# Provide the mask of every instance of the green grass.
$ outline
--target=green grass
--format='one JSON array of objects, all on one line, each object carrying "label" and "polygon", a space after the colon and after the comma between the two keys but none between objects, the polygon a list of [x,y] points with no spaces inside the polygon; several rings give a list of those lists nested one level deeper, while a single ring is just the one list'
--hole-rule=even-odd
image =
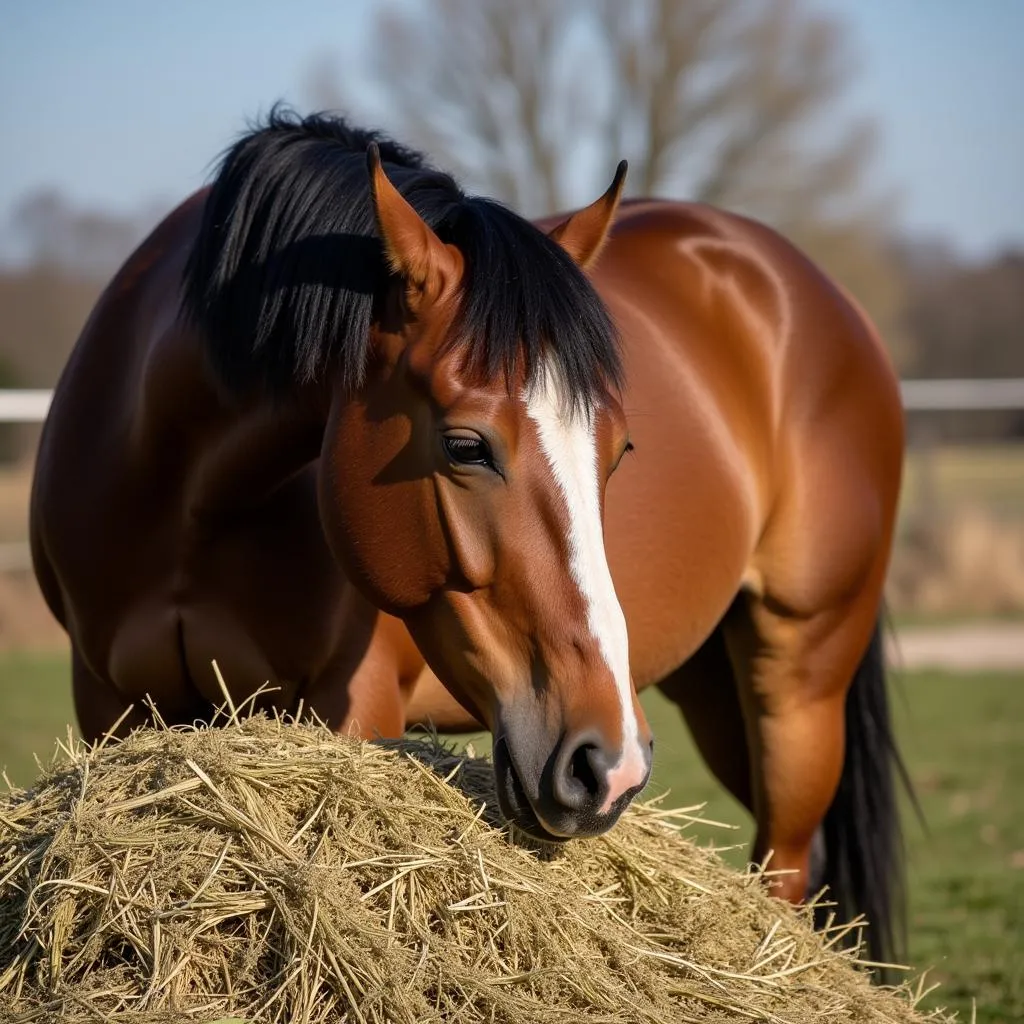
[{"label": "green grass", "polygon": [[0,768],[6,769],[8,777],[14,785],[28,785],[37,775],[35,756],[47,762],[55,748],[56,739],[65,737],[74,716],[71,699],[69,662],[66,656],[20,653],[0,653]]},{"label": "green grass", "polygon": [[[977,999],[979,1024],[1004,1024],[1024,1020],[1024,678],[1007,674],[956,675],[918,673],[903,675],[895,705],[901,744],[930,829],[927,835],[909,813],[905,817],[910,867],[910,960],[919,967],[934,965],[930,978],[943,984],[930,1003],[960,1010],[960,1020],[971,1021],[971,997]],[[0,656],[0,766],[5,763],[14,784],[29,784],[36,774],[33,753],[48,757],[71,716],[67,664],[63,658],[51,656]],[[658,738],[652,793],[671,788],[670,803],[677,806],[708,801],[704,816],[742,826],[738,832],[707,831],[717,844],[749,841],[751,827],[744,811],[721,791],[700,762],[674,708],[656,693],[647,692],[642,698]],[[741,863],[742,851],[734,851],[729,858]],[[478,752],[487,742],[476,741]]]}]

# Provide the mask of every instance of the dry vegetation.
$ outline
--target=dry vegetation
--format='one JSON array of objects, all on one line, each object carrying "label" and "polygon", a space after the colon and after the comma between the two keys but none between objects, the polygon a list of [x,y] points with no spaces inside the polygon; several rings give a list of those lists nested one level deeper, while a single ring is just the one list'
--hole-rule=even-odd
[{"label": "dry vegetation", "polygon": [[15,792],[0,801],[0,1008],[16,1021],[204,1021],[232,1012],[256,1021],[833,1021],[921,1022],[910,990],[874,987],[840,942],[846,928],[816,934],[804,914],[769,897],[756,873],[740,874],[678,834],[695,819],[650,804],[633,809],[608,836],[551,850],[517,845],[496,819],[490,763],[453,754],[432,741],[369,744],[337,737],[326,730],[256,717],[202,730],[147,730],[95,751],[77,744],[28,791]]},{"label": "dry vegetation", "polygon": [[896,552],[889,580],[889,595],[893,609],[924,615],[1018,615],[1024,608],[1024,524],[1004,522],[981,507],[968,507],[955,518],[943,523],[919,522],[907,530]]},{"label": "dry vegetation", "polygon": [[923,614],[1019,615],[1024,609],[1024,445],[1003,445],[935,448],[911,451],[907,456],[901,525],[889,579],[889,596],[895,610]]}]

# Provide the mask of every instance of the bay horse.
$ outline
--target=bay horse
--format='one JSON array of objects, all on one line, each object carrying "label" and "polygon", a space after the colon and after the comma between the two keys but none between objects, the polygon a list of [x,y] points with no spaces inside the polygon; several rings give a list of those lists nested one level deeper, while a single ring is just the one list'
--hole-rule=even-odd
[{"label": "bay horse", "polygon": [[777,894],[794,902],[826,883],[843,914],[867,913],[871,954],[888,955],[899,874],[894,752],[878,623],[901,477],[903,430],[899,385],[879,337],[859,307],[790,243],[762,224],[700,204],[620,199],[626,166],[591,207],[533,224],[488,198],[471,197],[412,149],[324,113],[301,117],[276,108],[225,151],[211,185],[185,200],[137,247],[100,297],[61,375],[41,437],[31,499],[31,548],[40,588],[70,637],[75,714],[86,739],[144,724],[147,694],[168,723],[207,718],[223,700],[211,664],[216,658],[237,702],[271,682],[255,706],[312,710],[336,729],[393,737],[415,722],[491,730],[501,810],[527,832],[554,841],[608,830],[649,778],[653,740],[636,691],[655,683],[679,706],[708,766],[756,819],[753,857],[783,871]]}]

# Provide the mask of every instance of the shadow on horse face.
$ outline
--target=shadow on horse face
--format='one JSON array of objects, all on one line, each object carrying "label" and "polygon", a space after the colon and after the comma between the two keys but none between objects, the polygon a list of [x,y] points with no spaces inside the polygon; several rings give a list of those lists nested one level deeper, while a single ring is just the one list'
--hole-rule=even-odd
[{"label": "shadow on horse face", "polygon": [[630,676],[626,626],[605,557],[602,521],[604,487],[627,447],[624,414],[610,391],[588,408],[574,408],[561,375],[553,362],[488,377],[467,363],[465,348],[452,340],[463,280],[459,252],[441,243],[382,180],[377,197],[379,207],[393,204],[381,217],[382,231],[400,275],[373,326],[372,357],[358,397],[334,401],[326,427],[320,474],[320,515],[332,550],[348,575],[377,606],[403,619],[432,669],[458,699],[492,730],[499,795],[505,814],[528,832],[545,837],[587,836],[608,830],[649,777],[652,739]]}]

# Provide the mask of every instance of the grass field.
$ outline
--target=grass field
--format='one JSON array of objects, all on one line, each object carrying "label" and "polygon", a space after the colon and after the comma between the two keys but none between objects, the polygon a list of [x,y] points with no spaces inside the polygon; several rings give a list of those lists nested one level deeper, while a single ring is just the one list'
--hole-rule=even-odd
[{"label": "grass field", "polygon": [[[906,824],[910,870],[910,960],[918,967],[934,965],[930,978],[943,984],[928,1003],[960,1010],[960,1020],[971,1021],[971,996],[977,1000],[977,1020],[989,1024],[1010,1024],[1024,1019],[1024,678],[1008,675],[961,676],[925,673],[902,676],[895,701],[901,744],[927,820],[928,835],[908,813]],[[33,752],[48,756],[70,717],[66,661],[58,656],[7,655],[0,658],[0,759],[15,784],[28,785],[35,775]],[[737,833],[707,832],[708,840],[747,842],[750,831],[744,812],[721,792],[699,761],[674,709],[655,693],[642,697],[659,740],[652,793],[671,788],[670,803],[676,806],[707,801],[706,817],[742,825]]]}]

